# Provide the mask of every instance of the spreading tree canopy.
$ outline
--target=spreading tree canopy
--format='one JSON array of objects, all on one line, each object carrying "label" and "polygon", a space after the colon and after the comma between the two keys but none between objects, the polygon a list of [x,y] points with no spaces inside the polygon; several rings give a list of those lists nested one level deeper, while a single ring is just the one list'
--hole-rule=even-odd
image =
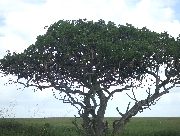
[{"label": "spreading tree canopy", "polygon": [[[85,19],[80,19],[78,20],[61,20],[52,24],[44,35],[39,35],[36,42],[30,46],[21,53],[17,53],[8,51],[7,55],[0,61],[0,71],[5,75],[9,75],[9,74],[17,76],[17,81],[14,83],[22,83],[25,87],[34,86],[41,90],[46,88],[53,87],[54,89],[59,91],[61,98],[56,97],[66,103],[70,103],[78,109],[79,116],[83,118],[83,123],[81,127],[77,125],[76,120],[73,122],[82,135],[100,136],[104,133],[108,133],[108,123],[103,121],[108,101],[112,98],[115,93],[121,92],[139,87],[146,78],[148,75],[153,76],[155,83],[154,81],[155,90],[147,90],[147,97],[143,100],[137,100],[133,91],[134,98],[129,97],[135,101],[135,105],[130,108],[130,103],[128,104],[126,112],[122,114],[117,107],[117,110],[122,117],[118,120],[115,120],[113,124],[113,134],[118,134],[131,117],[142,111],[152,105],[159,98],[164,94],[169,93],[169,90],[177,84],[179,84],[180,78],[179,69],[180,71],[180,39],[172,37],[166,32],[161,33],[153,32],[144,27],[141,30],[129,24],[123,25],[117,25],[110,21],[106,24],[104,20],[99,20],[98,22],[88,21]],[[164,74],[166,78],[162,79],[159,75],[161,66],[164,66]],[[26,84],[19,80],[23,78],[27,80]],[[120,87],[119,88],[112,90],[112,86]],[[166,87],[170,82],[171,86]],[[163,88],[163,92],[159,90]],[[89,117],[90,114],[92,118]]]}]

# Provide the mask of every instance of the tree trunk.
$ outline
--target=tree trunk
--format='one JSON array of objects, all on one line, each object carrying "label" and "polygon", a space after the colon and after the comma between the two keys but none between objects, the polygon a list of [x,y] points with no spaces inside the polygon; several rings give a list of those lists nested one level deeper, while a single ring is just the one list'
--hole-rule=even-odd
[{"label": "tree trunk", "polygon": [[103,134],[104,127],[103,126],[103,122],[101,120],[97,119],[96,119],[95,124],[94,128],[95,127],[94,131],[95,131],[96,136],[102,136]]},{"label": "tree trunk", "polygon": [[118,119],[118,123],[116,124],[115,125],[116,121],[113,122],[113,129],[114,127],[112,135],[114,136],[119,134],[119,132],[120,134],[122,130],[128,121],[125,121],[122,117],[119,121]]},{"label": "tree trunk", "polygon": [[99,94],[98,95],[100,99],[100,106],[97,112],[97,115],[95,119],[95,124],[96,122],[95,127],[95,132],[96,136],[100,136],[103,135],[104,132],[106,128],[104,127],[106,127],[104,123],[104,117],[107,105],[107,100],[105,94],[101,91],[97,93]]}]

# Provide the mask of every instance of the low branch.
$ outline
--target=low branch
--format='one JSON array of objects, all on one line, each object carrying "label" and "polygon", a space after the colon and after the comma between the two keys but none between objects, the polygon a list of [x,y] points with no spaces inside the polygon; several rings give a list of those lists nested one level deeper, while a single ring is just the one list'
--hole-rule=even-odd
[{"label": "low branch", "polygon": [[120,89],[116,89],[110,93],[108,97],[107,98],[108,101],[112,95],[113,97],[113,94],[117,92],[121,92],[125,90],[131,90],[128,88],[134,87],[136,87],[132,85],[132,84],[130,85],[126,85],[124,88]]},{"label": "low branch", "polygon": [[[158,101],[161,97],[163,95],[170,92],[168,91],[176,85],[176,84],[180,83],[180,82],[177,82],[175,83],[171,86],[167,88],[166,89],[164,85],[164,91],[160,92],[159,94],[155,93],[152,95],[151,95],[149,90],[149,92],[145,91],[148,93],[148,97],[145,99],[137,102],[137,100],[134,106],[129,110],[129,105],[131,104],[128,104],[128,107],[125,114],[123,114],[120,112],[119,112],[118,108],[116,108],[119,113],[122,117],[120,120],[117,120],[113,122],[113,134],[116,134],[120,132],[120,131],[123,127],[129,120],[132,116],[135,116],[138,112],[142,112],[144,108],[145,109],[148,108],[152,105],[156,104],[155,100],[156,101]],[[129,97],[132,99],[134,98]]]},{"label": "low branch", "polygon": [[[24,87],[30,87],[30,86],[39,88],[41,90],[43,89],[52,87],[56,89],[56,90],[60,90],[60,88],[62,93],[63,92],[70,98],[67,100],[65,100],[65,97],[61,99],[60,97],[59,100],[63,100],[63,103],[70,103],[74,106],[79,110],[75,104],[77,104],[83,108],[84,108],[84,107],[83,103],[79,102],[77,98],[77,102],[70,94],[74,94],[79,93],[80,95],[84,95],[84,93],[79,90],[71,90],[70,87],[65,86],[62,82],[61,84],[57,86],[54,84],[52,84],[48,86],[38,85],[32,84],[28,84],[29,82],[26,83],[26,84],[22,82],[18,81],[20,79],[16,79],[18,80],[14,82],[17,83],[24,85]],[[63,89],[62,88],[65,88],[65,90]]]},{"label": "low branch", "polygon": [[116,109],[121,116],[125,115],[123,114],[119,111],[118,106]]},{"label": "low branch", "polygon": [[128,104],[126,112],[128,112],[129,108],[131,102],[128,103],[130,104]]},{"label": "low branch", "polygon": [[131,99],[137,102],[138,102],[138,101],[135,96],[133,89],[132,90],[134,98],[130,97],[131,96],[127,94],[129,93],[126,93]]}]

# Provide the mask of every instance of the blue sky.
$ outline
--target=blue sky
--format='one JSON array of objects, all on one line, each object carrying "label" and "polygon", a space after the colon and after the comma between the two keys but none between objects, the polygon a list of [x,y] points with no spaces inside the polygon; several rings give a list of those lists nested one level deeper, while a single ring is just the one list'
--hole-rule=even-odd
[{"label": "blue sky", "polygon": [[[46,33],[44,26],[52,24],[59,20],[66,19],[70,20],[74,19],[85,18],[96,21],[100,19],[107,21],[112,21],[118,24],[124,24],[129,23],[136,27],[141,28],[145,26],[152,31],[160,32],[167,31],[171,36],[177,37],[180,33],[180,8],[180,1],[178,0],[160,0],[37,0],[0,0],[0,59],[6,54],[6,50],[21,52],[36,41],[37,36]],[[77,115],[77,110],[69,104],[63,104],[62,101],[56,100],[53,96],[51,89],[40,91],[34,93],[32,89],[28,88],[21,90],[16,90],[21,86],[12,84],[7,86],[3,85],[8,82],[8,78],[15,78],[10,76],[8,77],[0,77],[0,108],[2,116],[8,117],[8,115],[17,117],[43,117],[60,116],[67,117]],[[180,93],[179,88],[176,87],[171,90],[169,94],[164,95],[157,103],[157,104],[151,107],[151,110],[147,109],[142,113],[138,113],[136,117],[175,117],[180,116]],[[124,113],[129,102],[131,101],[131,105],[132,107],[134,102],[126,95],[126,92],[132,96],[132,93],[127,91],[115,95],[113,99],[108,104],[105,116],[112,117],[120,117],[115,107],[119,107],[120,112]],[[139,100],[142,98],[146,98],[145,88],[142,88],[135,91],[136,96]]]}]

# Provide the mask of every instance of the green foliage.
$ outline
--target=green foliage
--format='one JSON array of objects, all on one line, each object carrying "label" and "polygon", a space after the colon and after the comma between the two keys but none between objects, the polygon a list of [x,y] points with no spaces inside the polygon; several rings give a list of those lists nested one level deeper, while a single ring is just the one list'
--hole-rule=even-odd
[{"label": "green foliage", "polygon": [[[11,54],[10,51],[1,61],[0,70],[7,74],[13,74],[18,75],[18,78],[23,78],[27,79],[32,78],[34,82],[38,83],[43,82],[49,82],[52,80],[56,80],[50,73],[52,72],[61,75],[65,81],[77,82],[89,88],[87,81],[89,77],[85,74],[95,72],[92,76],[94,82],[103,77],[105,77],[103,85],[108,82],[110,84],[115,81],[117,84],[121,84],[125,82],[125,79],[134,78],[140,81],[140,76],[146,73],[146,69],[155,67],[155,65],[159,65],[166,64],[172,56],[175,59],[179,58],[179,52],[180,46],[178,37],[176,40],[165,32],[161,33],[152,32],[146,28],[138,29],[129,24],[124,25],[116,25],[110,21],[107,24],[103,19],[96,22],[79,19],[80,20],[61,20],[51,25],[48,29],[46,34],[38,36],[34,45],[31,45],[20,54],[16,53]],[[119,80],[114,76],[118,74]],[[94,66],[95,70],[91,70]]]}]

